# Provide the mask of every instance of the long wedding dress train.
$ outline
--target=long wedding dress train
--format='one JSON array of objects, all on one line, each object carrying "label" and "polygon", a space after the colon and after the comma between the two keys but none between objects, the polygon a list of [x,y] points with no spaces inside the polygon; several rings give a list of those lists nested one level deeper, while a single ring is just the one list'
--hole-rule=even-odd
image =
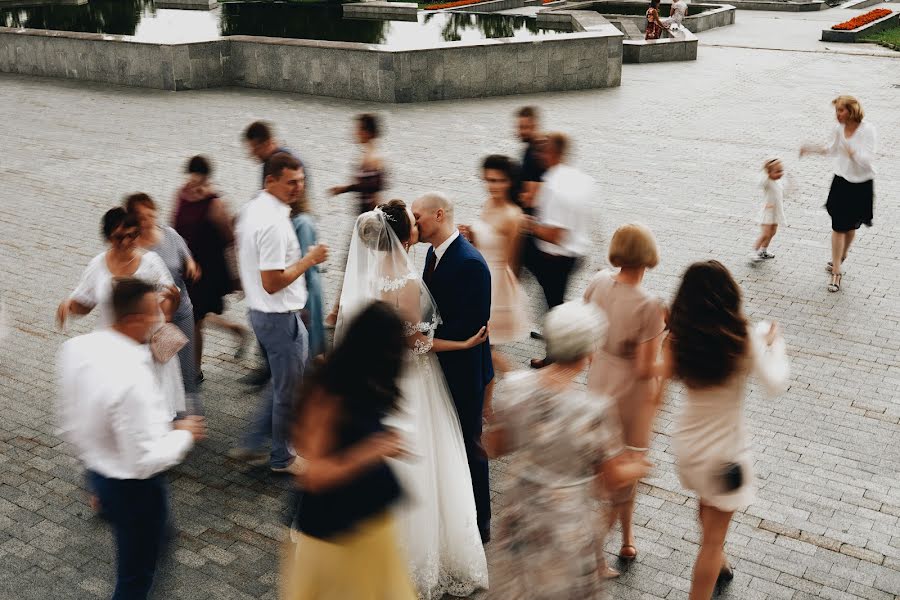
[{"label": "long wedding dress train", "polygon": [[401,383],[402,408],[391,424],[403,431],[412,454],[411,459],[390,462],[406,493],[406,498],[394,511],[401,543],[409,561],[412,580],[422,600],[439,600],[446,594],[462,597],[469,596],[477,589],[488,588],[488,573],[486,559],[477,524],[472,484],[458,417],[437,358],[431,352],[419,353],[413,352],[407,361]]}]

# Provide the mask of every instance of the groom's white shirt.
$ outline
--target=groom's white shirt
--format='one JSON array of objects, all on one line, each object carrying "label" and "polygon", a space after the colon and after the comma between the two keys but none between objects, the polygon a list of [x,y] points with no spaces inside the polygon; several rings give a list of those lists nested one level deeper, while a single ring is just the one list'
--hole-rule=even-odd
[{"label": "groom's white shirt", "polygon": [[454,229],[450,236],[441,244],[434,250],[436,256],[435,267],[439,263],[442,257],[453,242],[455,240],[460,236],[458,229]]}]

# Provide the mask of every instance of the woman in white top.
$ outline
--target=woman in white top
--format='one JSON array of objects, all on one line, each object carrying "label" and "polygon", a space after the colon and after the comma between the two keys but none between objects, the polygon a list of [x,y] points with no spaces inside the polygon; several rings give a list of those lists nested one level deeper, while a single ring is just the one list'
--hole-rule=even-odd
[{"label": "woman in white top", "polygon": [[[102,221],[102,232],[110,247],[92,259],[82,274],[79,284],[69,297],[60,304],[57,311],[57,320],[60,327],[64,326],[69,315],[86,315],[96,308],[98,316],[95,329],[111,326],[114,319],[111,301],[113,281],[118,278],[129,277],[136,278],[156,286],[161,292],[161,308],[167,321],[171,320],[178,306],[180,293],[162,259],[153,252],[145,251],[137,246],[136,241],[140,233],[137,218],[129,214],[122,208],[113,208],[105,214]],[[185,393],[179,363],[176,359],[162,363],[154,363],[156,377],[164,395],[169,402],[168,410],[174,420],[176,413],[185,411]]]},{"label": "woman in white top", "polygon": [[[118,278],[136,278],[157,286],[161,292],[161,309],[167,321],[171,319],[178,306],[179,292],[161,258],[153,252],[147,252],[137,247],[136,241],[140,233],[137,218],[128,214],[121,206],[105,212],[101,225],[101,231],[110,248],[92,259],[84,271],[76,289],[69,297],[61,302],[57,310],[57,323],[62,329],[70,315],[79,316],[89,314],[96,306],[98,317],[95,330],[111,326],[114,321],[112,302],[112,289],[114,280]],[[171,419],[175,418],[177,412],[185,410],[185,394],[179,364],[175,359],[164,363],[153,363],[157,382],[169,404],[163,408]],[[101,508],[98,498],[92,493],[90,502],[94,512],[99,512]]]},{"label": "woman in white top", "polygon": [[687,14],[688,10],[688,6],[685,0],[677,0],[670,6],[670,16],[662,21],[671,30],[677,30],[683,26],[683,21]]},{"label": "woman in white top", "polygon": [[827,263],[826,270],[832,274],[827,290],[835,293],[840,290],[842,274],[842,264],[854,239],[856,231],[861,225],[872,226],[874,194],[874,158],[877,151],[877,137],[875,128],[870,123],[863,123],[864,112],[858,100],[851,96],[839,96],[833,100],[838,124],[834,130],[832,142],[829,146],[804,145],[799,152],[801,156],[812,153],[833,156],[835,160],[835,173],[825,207],[832,220],[832,260]]},{"label": "woman in white top", "polygon": [[775,324],[761,323],[751,330],[742,311],[740,289],[726,268],[716,260],[692,264],[685,273],[671,309],[669,335],[663,347],[664,377],[678,379],[685,385],[686,395],[673,440],[679,477],[684,487],[695,492],[699,499],[699,518],[702,530],[701,546],[693,571],[689,600],[709,600],[718,579],[727,581],[734,577],[723,550],[729,524],[734,512],[745,508],[754,500],[753,465],[743,412],[749,375],[756,375],[770,396],[786,390],[789,372],[784,343]]}]

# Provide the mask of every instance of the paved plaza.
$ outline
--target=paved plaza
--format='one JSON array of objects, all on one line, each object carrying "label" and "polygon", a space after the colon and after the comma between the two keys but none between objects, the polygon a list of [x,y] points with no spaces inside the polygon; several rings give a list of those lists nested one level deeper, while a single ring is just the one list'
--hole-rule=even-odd
[{"label": "paved plaza", "polygon": [[[261,117],[276,123],[278,136],[306,160],[323,241],[343,244],[356,202],[349,196],[327,199],[325,189],[346,182],[354,156],[351,116],[374,109],[385,118],[391,196],[410,200],[430,189],[444,190],[458,203],[458,222],[470,222],[484,196],[477,167],[485,153],[520,153],[512,132],[513,110],[527,103],[543,108],[546,128],[570,133],[575,140],[574,162],[599,181],[593,260],[572,284],[569,294],[579,296],[587,277],[602,265],[611,230],[625,221],[642,221],[656,231],[662,263],[644,279],[647,287],[670,301],[684,267],[696,260],[717,258],[730,267],[742,285],[750,319],[778,320],[784,330],[793,368],[789,392],[771,402],[754,388],[746,407],[756,459],[758,499],[735,517],[727,546],[737,577],[720,597],[738,600],[812,598],[886,600],[900,598],[900,248],[898,193],[900,189],[900,55],[869,45],[851,47],[815,42],[818,30],[858,12],[832,10],[816,14],[738,12],[736,26],[703,33],[697,62],[625,66],[620,89],[406,105],[378,105],[237,89],[174,93],[0,75],[0,290],[12,333],[0,342],[0,599],[90,599],[110,596],[115,553],[108,528],[90,514],[80,466],[53,432],[54,355],[64,338],[90,330],[93,316],[72,324],[64,335],[56,330],[53,317],[57,303],[72,290],[83,268],[100,249],[99,216],[129,192],[146,191],[169,210],[185,159],[198,152],[214,158],[217,182],[235,210],[254,194],[260,170],[244,153],[239,135],[246,124]],[[203,395],[211,433],[169,477],[177,537],[161,577],[158,599],[276,599],[280,519],[287,479],[225,459],[256,407],[256,397],[235,381],[254,364],[254,356],[236,361],[234,340],[211,330],[205,358]],[[686,599],[697,545],[696,501],[679,486],[669,441],[684,394],[675,385],[660,415],[650,457],[657,467],[641,488],[636,512],[638,560],[610,589],[612,599]],[[829,295],[824,264],[829,258],[829,220],[823,208],[832,166],[826,158],[797,159],[800,143],[825,140],[834,123],[830,99],[845,92],[859,97],[881,140],[874,228],[861,230],[847,263],[842,292]],[[753,268],[744,260],[757,232],[760,166],[770,156],[782,156],[793,181],[785,203],[788,222],[770,248],[778,257]],[[530,341],[510,349],[522,366],[541,349]],[[324,276],[331,295],[343,273],[333,259]],[[243,320],[243,304],[234,300],[228,313]],[[529,278],[532,299],[540,296]]]}]

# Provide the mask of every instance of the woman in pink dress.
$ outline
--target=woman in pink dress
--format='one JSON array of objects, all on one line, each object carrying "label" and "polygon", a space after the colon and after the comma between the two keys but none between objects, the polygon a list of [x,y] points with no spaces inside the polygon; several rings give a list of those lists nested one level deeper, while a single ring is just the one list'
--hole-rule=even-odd
[{"label": "woman in pink dress", "polygon": [[[500,155],[489,155],[482,163],[483,176],[489,195],[477,220],[471,226],[460,226],[460,231],[480,251],[488,265],[491,277],[491,309],[489,327],[493,363],[498,373],[505,373],[511,369],[508,360],[496,350],[496,346],[527,339],[530,329],[526,312],[527,298],[515,274],[519,255],[519,226],[523,213],[516,203],[518,192],[516,183],[518,179],[516,165],[510,158]],[[493,380],[486,390],[485,405],[485,414],[491,415],[490,402],[494,385]]]},{"label": "woman in pink dress", "polygon": [[[626,450],[637,455],[645,455],[648,450],[653,423],[658,409],[660,385],[658,378],[662,368],[658,358],[665,328],[665,309],[661,301],[642,289],[641,284],[646,270],[658,264],[658,250],[652,233],[645,225],[627,224],[617,228],[610,243],[608,261],[619,270],[603,270],[596,274],[585,291],[584,300],[604,311],[609,322],[607,338],[594,355],[588,375],[587,386],[592,393],[610,397],[616,405]],[[632,486],[608,498],[612,503],[609,528],[618,520],[621,524],[622,542],[619,558],[628,562],[637,556],[632,524],[636,487]],[[608,569],[605,576],[616,576],[616,572]]]}]

